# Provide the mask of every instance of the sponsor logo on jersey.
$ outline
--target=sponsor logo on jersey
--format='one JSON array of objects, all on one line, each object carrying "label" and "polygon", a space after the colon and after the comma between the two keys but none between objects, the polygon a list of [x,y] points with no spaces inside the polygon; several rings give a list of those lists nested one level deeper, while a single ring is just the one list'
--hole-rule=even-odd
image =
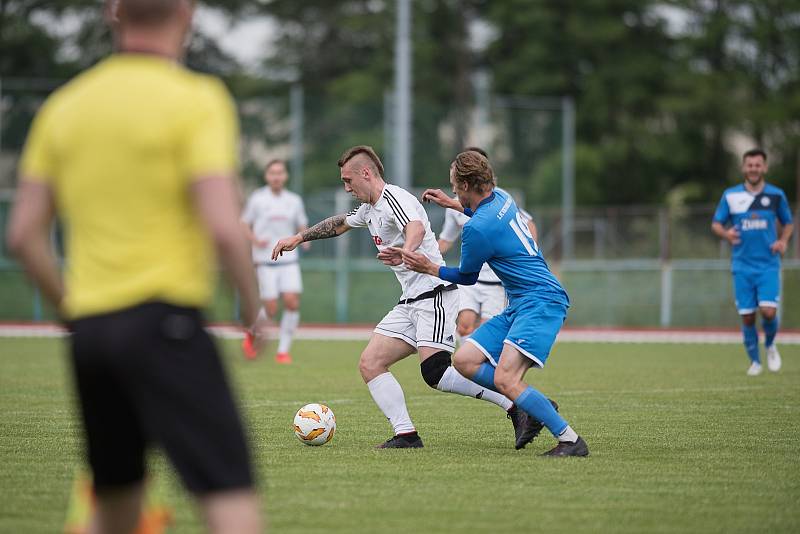
[{"label": "sponsor logo on jersey", "polygon": [[743,219],[741,222],[741,227],[743,231],[760,230],[766,230],[768,227],[768,220],[760,218],[756,214],[752,214],[750,219]]},{"label": "sponsor logo on jersey", "polygon": [[376,245],[381,245],[383,242],[380,236],[374,235],[371,237]]}]

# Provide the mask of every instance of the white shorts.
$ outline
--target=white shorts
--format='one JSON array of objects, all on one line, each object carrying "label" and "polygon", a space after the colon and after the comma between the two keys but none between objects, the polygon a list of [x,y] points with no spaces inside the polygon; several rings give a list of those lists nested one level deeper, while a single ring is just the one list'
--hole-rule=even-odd
[{"label": "white shorts", "polygon": [[403,340],[415,348],[424,347],[438,348],[452,353],[455,346],[455,332],[459,298],[459,290],[441,291],[434,297],[407,304],[398,304],[384,317],[374,330],[378,334]]},{"label": "white shorts", "polygon": [[300,268],[297,262],[287,264],[257,265],[257,275],[261,300],[273,300],[278,298],[281,293],[302,293],[302,281]]},{"label": "white shorts", "polygon": [[489,319],[502,312],[507,305],[506,293],[504,287],[500,284],[495,285],[491,284],[483,284],[479,282],[469,286],[459,286],[459,292],[460,298],[459,311],[468,310],[474,311],[482,319]]}]

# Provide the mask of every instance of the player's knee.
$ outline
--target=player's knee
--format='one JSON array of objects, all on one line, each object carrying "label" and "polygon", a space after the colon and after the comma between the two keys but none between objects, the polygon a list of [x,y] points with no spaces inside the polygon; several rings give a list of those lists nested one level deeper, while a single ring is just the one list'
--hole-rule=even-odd
[{"label": "player's knee", "polygon": [[766,321],[771,321],[775,318],[777,313],[777,309],[772,307],[761,307],[760,310],[763,319],[768,320]]},{"label": "player's knee", "polygon": [[369,353],[365,351],[361,355],[359,362],[359,371],[365,382],[368,382],[374,378],[387,370],[381,363],[375,354]]},{"label": "player's knee", "polygon": [[449,352],[445,351],[439,351],[420,363],[422,377],[429,386],[436,389],[442,377],[451,363],[451,356]]},{"label": "player's knee", "polygon": [[741,316],[743,325],[746,326],[751,326],[755,325],[756,320],[756,316],[755,313],[751,313],[753,314],[745,314]]},{"label": "player's knee", "polygon": [[299,296],[292,294],[286,294],[283,299],[284,308],[289,311],[298,311],[300,302]]},{"label": "player's knee", "polygon": [[502,394],[508,396],[518,381],[515,376],[510,373],[505,372],[499,367],[495,370],[494,381],[497,390]]},{"label": "player's knee", "polygon": [[476,373],[482,362],[483,361],[476,361],[472,358],[468,356],[466,351],[460,350],[453,355],[452,362],[453,366],[462,376],[471,377]]},{"label": "player's knee", "polygon": [[277,315],[278,309],[278,300],[269,300],[264,302],[264,307],[267,314],[269,318],[273,319]]}]

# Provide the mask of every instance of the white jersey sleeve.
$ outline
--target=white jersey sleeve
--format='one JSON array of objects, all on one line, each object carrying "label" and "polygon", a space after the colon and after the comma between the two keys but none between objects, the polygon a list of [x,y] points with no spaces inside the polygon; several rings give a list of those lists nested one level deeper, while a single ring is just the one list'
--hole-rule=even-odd
[{"label": "white jersey sleeve", "polygon": [[418,221],[422,222],[422,218],[417,210],[417,204],[419,204],[415,197],[406,191],[398,187],[394,187],[386,186],[382,195],[386,200],[394,216],[395,225],[402,232],[410,221]]},{"label": "white jersey sleeve", "polygon": [[257,216],[257,209],[256,194],[255,192],[249,196],[247,201],[243,212],[241,217],[241,221],[251,226],[254,224]]},{"label": "white jersey sleeve", "polygon": [[298,194],[297,199],[297,206],[295,224],[296,222],[296,227],[308,226],[308,219],[302,198]]},{"label": "white jersey sleeve", "polygon": [[448,207],[445,212],[445,217],[443,226],[439,236],[439,238],[451,243],[456,241],[460,237],[462,225],[459,224],[458,217],[458,212]]},{"label": "white jersey sleeve", "polygon": [[345,223],[352,228],[357,228],[366,227],[368,222],[367,216],[370,205],[366,203],[362,203],[361,205],[348,212],[345,219]]}]

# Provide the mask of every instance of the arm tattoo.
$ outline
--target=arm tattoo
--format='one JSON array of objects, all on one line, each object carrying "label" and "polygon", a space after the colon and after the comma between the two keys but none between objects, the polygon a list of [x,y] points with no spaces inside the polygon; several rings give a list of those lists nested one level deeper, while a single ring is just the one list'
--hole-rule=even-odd
[{"label": "arm tattoo", "polygon": [[346,217],[345,213],[327,218],[301,233],[302,241],[309,241],[334,237],[341,233],[341,226],[345,223]]}]

